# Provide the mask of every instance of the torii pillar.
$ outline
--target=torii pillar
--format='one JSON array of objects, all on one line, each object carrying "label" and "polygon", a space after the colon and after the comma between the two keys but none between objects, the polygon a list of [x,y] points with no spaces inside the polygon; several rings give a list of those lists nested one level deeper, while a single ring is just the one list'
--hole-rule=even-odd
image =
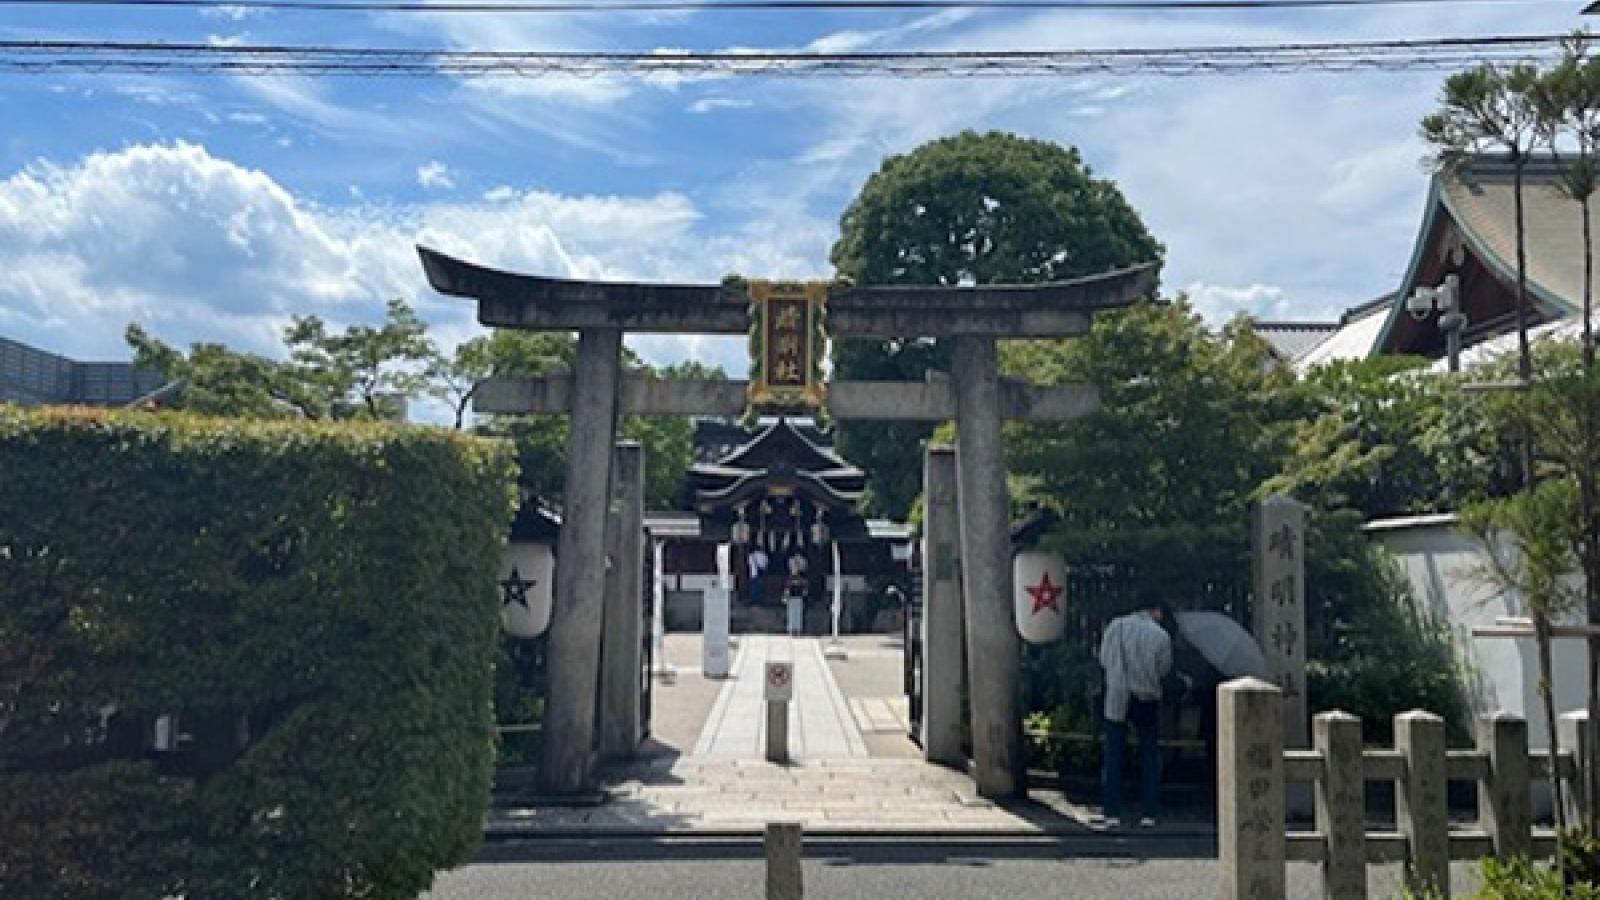
[{"label": "torii pillar", "polygon": [[556,587],[548,640],[547,667],[552,687],[545,699],[539,774],[542,789],[557,794],[580,793],[587,785],[593,755],[606,575],[605,525],[610,505],[610,477],[613,463],[622,330],[616,328],[581,329],[574,371],[574,398],[567,449],[563,516],[558,543]]},{"label": "torii pillar", "polygon": [[1009,504],[1003,455],[997,343],[992,336],[957,335],[954,340],[952,379],[955,385],[958,426],[957,464],[963,592],[965,606],[971,728],[977,791],[983,797],[1010,797],[1025,793],[1021,751],[1021,719],[1019,709],[1020,639],[1014,623]]},{"label": "torii pillar", "polygon": [[[958,421],[958,498],[975,776],[979,795],[995,798],[1022,794],[1019,702],[1019,639],[1014,629],[1006,474],[1001,445],[1001,420],[1065,421],[1096,409],[1097,393],[1085,385],[1037,386],[999,378],[996,340],[1007,338],[1060,338],[1086,334],[1093,312],[1125,306],[1152,289],[1156,266],[1148,264],[1065,282],[1029,285],[839,287],[828,291],[827,331],[839,337],[948,338],[954,341],[954,377],[920,382],[835,382],[828,389],[828,411],[837,419]],[[481,325],[579,333],[578,357],[572,375],[481,382],[475,390],[474,410],[501,413],[569,413],[572,421],[548,666],[550,687],[543,730],[542,787],[553,793],[575,793],[587,788],[592,768],[605,578],[603,545],[617,413],[738,416],[746,406],[745,383],[734,381],[662,381],[619,374],[622,332],[745,334],[750,326],[748,296],[732,285],[681,285],[572,281],[497,271],[418,248],[430,283],[440,293],[477,298]]]}]

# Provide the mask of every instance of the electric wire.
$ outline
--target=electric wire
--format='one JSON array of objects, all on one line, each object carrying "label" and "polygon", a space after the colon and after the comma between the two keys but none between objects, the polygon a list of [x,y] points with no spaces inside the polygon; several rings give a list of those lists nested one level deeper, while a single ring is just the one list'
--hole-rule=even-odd
[{"label": "electric wire", "polygon": [[1049,77],[1075,75],[1143,75],[1169,77],[1317,72],[1381,72],[1454,70],[1486,62],[1505,64],[1542,61],[1559,53],[1566,35],[1503,35],[1490,37],[1291,44],[1099,49],[927,51],[826,53],[794,51],[634,51],[453,50],[401,48],[88,41],[0,41],[0,73],[97,73],[402,77],[537,78],[558,76],[697,77],[781,76],[792,77]]}]

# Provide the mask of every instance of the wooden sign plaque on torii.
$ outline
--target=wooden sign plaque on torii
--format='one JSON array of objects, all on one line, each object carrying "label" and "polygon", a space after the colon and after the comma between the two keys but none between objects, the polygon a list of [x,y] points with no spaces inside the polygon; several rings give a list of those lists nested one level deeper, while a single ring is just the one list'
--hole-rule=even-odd
[{"label": "wooden sign plaque on torii", "polygon": [[[1062,421],[1088,414],[1098,405],[1094,389],[1085,385],[1038,386],[999,377],[998,339],[1073,337],[1087,332],[1094,312],[1126,306],[1153,289],[1156,267],[1150,264],[1070,281],[1035,285],[832,287],[826,293],[826,327],[832,337],[952,339],[951,377],[918,382],[830,382],[826,410],[835,419],[958,421],[957,483],[974,775],[980,796],[1003,797],[1023,794],[1018,678],[1020,646],[1013,622],[1007,485],[1001,442],[1001,420]],[[590,282],[538,277],[483,267],[418,247],[429,282],[440,293],[477,299],[479,323],[491,327],[578,332],[578,350],[573,372],[539,379],[489,379],[475,393],[474,410],[495,413],[564,413],[571,416],[559,557],[561,563],[547,653],[550,689],[544,718],[540,780],[551,793],[577,793],[590,785],[605,578],[604,541],[612,454],[618,413],[736,416],[746,410],[746,385],[740,381],[660,380],[621,372],[623,333],[747,334],[751,326],[751,298],[738,286]]]}]

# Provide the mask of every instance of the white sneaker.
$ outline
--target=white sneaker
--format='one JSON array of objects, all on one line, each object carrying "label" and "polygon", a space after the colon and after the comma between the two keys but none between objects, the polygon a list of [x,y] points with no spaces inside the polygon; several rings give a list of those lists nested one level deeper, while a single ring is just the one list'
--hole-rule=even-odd
[{"label": "white sneaker", "polygon": [[1102,815],[1094,818],[1091,822],[1107,829],[1113,829],[1120,828],[1122,823],[1119,817]]},{"label": "white sneaker", "polygon": [[1140,819],[1139,824],[1140,828],[1154,828],[1156,825],[1156,819],[1147,816]]}]

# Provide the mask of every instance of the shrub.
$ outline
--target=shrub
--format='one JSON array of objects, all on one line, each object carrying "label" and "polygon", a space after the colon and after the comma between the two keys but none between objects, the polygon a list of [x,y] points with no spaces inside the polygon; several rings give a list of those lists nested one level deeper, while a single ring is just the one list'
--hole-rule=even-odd
[{"label": "shrub", "polygon": [[[512,472],[501,445],[439,431],[380,425],[316,425],[0,407],[0,798],[0,896],[39,898],[404,898],[426,889],[435,870],[461,862],[478,841],[494,756],[490,695],[497,634],[496,553],[510,519]],[[173,753],[152,749],[155,722],[170,714],[181,738]]]}]

